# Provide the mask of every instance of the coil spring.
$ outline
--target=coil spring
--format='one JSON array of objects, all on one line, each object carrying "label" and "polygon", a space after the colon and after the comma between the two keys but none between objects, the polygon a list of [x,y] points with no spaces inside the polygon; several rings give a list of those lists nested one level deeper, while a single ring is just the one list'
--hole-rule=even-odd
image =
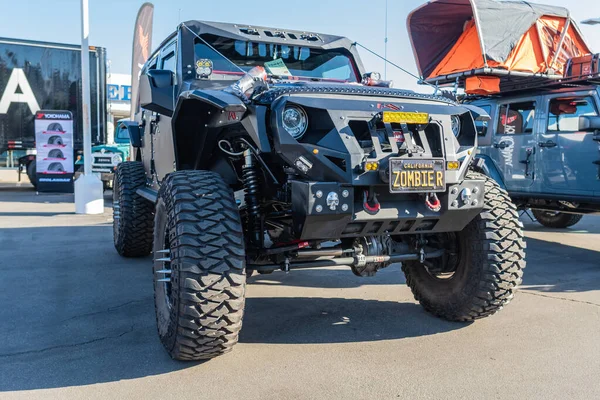
[{"label": "coil spring", "polygon": [[245,165],[242,170],[242,178],[245,190],[245,198],[247,210],[247,216],[248,228],[252,230],[252,236],[255,243],[260,242],[260,230],[261,224],[260,205],[258,196],[259,192],[259,175],[253,165]]}]

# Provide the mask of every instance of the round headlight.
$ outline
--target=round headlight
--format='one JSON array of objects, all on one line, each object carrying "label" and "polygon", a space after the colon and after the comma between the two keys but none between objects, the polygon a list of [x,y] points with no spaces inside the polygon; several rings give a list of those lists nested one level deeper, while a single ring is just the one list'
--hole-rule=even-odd
[{"label": "round headlight", "polygon": [[457,138],[460,136],[461,130],[461,124],[460,117],[457,115],[452,115],[451,118],[451,125],[454,136]]},{"label": "round headlight", "polygon": [[306,112],[302,108],[298,106],[293,105],[286,108],[283,113],[283,117],[282,121],[284,129],[295,139],[300,139],[305,133],[308,127],[308,118]]},{"label": "round headlight", "polygon": [[119,154],[115,154],[112,158],[113,165],[114,164],[118,164],[122,162],[123,160],[122,156]]}]

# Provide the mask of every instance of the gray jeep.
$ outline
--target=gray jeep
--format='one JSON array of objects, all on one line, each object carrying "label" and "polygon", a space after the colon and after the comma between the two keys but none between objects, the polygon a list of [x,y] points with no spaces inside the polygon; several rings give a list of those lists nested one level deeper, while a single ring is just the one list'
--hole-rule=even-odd
[{"label": "gray jeep", "polygon": [[521,90],[499,96],[470,101],[491,115],[491,121],[476,121],[479,141],[478,157],[485,161],[484,167],[486,174],[494,178],[509,194],[519,208],[531,208],[538,222],[547,227],[564,228],[572,226],[579,222],[584,214],[600,213],[600,120],[598,112],[600,104],[598,87],[585,82],[565,87],[555,85],[543,89]]},{"label": "gray jeep", "polygon": [[399,262],[416,299],[431,313],[451,321],[470,321],[494,314],[511,300],[525,268],[525,243],[516,208],[505,191],[474,164],[478,138],[475,121],[490,118],[477,107],[458,104],[446,98],[393,89],[375,73],[366,74],[353,41],[337,36],[234,24],[191,21],[181,24],[151,57],[142,70],[136,124],[130,127],[134,161],[119,164],[114,181],[114,242],[118,253],[127,257],[154,256],[153,266],[156,313],[159,337],[172,358],[186,360],[207,359],[229,351],[236,342],[242,325],[246,279],[250,274],[344,265],[361,277],[373,276],[380,269]]}]

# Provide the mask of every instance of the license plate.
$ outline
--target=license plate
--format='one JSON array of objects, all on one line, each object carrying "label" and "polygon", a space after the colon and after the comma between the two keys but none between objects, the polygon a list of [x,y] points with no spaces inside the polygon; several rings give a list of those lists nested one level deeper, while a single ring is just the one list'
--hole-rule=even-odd
[{"label": "license plate", "polygon": [[95,159],[96,163],[106,163],[111,164],[112,162],[112,158],[110,157],[96,157]]},{"label": "license plate", "polygon": [[396,193],[419,192],[442,192],[446,190],[445,177],[445,163],[444,159],[404,159],[392,158],[390,161],[390,193]]}]

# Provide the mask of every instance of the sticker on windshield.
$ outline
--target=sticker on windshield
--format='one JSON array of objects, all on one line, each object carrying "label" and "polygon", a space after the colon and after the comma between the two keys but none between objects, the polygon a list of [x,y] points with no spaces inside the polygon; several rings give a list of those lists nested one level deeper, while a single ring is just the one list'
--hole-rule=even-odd
[{"label": "sticker on windshield", "polygon": [[212,60],[208,59],[199,59],[196,63],[196,73],[197,79],[207,79],[212,75],[213,71],[213,64]]},{"label": "sticker on windshield", "polygon": [[291,72],[289,70],[282,59],[276,59],[276,60],[265,62],[264,66],[269,74],[280,76],[292,76]]}]

